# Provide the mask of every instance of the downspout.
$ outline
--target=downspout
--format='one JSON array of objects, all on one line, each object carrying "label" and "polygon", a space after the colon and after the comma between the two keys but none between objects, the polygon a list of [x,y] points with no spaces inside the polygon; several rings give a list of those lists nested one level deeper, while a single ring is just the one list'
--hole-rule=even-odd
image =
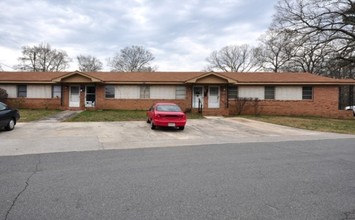
[{"label": "downspout", "polygon": [[227,84],[226,87],[226,107],[229,108],[229,98],[228,100],[229,95],[229,91],[228,87],[229,89],[229,84]]},{"label": "downspout", "polygon": [[64,87],[62,83],[61,84],[61,108],[63,105],[63,101],[64,91]]},{"label": "downspout", "polygon": [[193,94],[194,96],[193,91],[193,84],[191,84],[190,86],[190,90],[191,98],[190,103],[191,109],[190,107],[192,113],[193,109]]},{"label": "downspout", "polygon": [[355,86],[351,85],[349,87],[349,102],[350,100],[349,104],[350,106],[354,106],[354,87]]}]

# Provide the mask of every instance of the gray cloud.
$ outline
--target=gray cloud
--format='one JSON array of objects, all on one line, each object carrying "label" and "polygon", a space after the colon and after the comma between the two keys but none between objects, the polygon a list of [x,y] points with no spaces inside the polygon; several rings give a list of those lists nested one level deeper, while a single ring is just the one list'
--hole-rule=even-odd
[{"label": "gray cloud", "polygon": [[[203,69],[205,65],[205,59],[212,51],[231,44],[256,43],[256,39],[268,28],[273,12],[273,5],[277,1],[253,0],[246,1],[240,0],[160,0],[152,1],[144,0],[126,1],[122,0],[112,1],[107,0],[101,1],[88,0],[84,1],[66,0],[29,1],[23,0],[1,0],[0,8],[4,9],[0,15],[0,62],[9,65],[14,65],[21,54],[21,46],[30,45],[35,45],[42,42],[48,42],[55,48],[66,50],[71,57],[75,57],[80,54],[88,54],[96,56],[104,62],[125,46],[140,45],[150,49],[156,57],[154,64],[158,66],[160,71],[168,70],[185,71],[198,71]],[[75,69],[76,64],[72,62],[71,69]]]}]

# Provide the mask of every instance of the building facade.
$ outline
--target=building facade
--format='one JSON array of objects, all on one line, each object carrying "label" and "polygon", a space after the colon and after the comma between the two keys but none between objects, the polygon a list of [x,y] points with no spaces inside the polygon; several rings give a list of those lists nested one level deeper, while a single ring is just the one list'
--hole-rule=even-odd
[{"label": "building facade", "polygon": [[242,73],[190,72],[137,72],[131,73],[93,72],[87,73],[76,71],[74,72],[0,72],[0,87],[6,90],[8,94],[7,104],[20,108],[43,109],[70,109],[77,110],[116,109],[143,110],[147,109],[155,102],[173,102],[178,104],[186,111],[200,112],[205,115],[221,115],[226,116],[240,114],[286,115],[310,115],[337,118],[352,118],[352,113],[339,108],[339,87],[345,85],[355,85],[355,80],[341,80],[318,76],[307,73]]}]

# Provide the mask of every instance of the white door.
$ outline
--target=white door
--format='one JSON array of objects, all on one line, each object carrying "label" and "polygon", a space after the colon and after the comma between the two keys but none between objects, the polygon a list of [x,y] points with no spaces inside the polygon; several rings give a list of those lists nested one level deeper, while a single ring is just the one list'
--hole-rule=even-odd
[{"label": "white door", "polygon": [[203,87],[201,86],[197,86],[193,88],[193,108],[197,108],[201,107],[202,109],[203,105]]},{"label": "white door", "polygon": [[219,87],[217,86],[211,86],[209,87],[208,100],[208,108],[219,108],[220,106],[220,102]]},{"label": "white door", "polygon": [[80,87],[78,86],[70,86],[69,101],[69,107],[80,107]]}]

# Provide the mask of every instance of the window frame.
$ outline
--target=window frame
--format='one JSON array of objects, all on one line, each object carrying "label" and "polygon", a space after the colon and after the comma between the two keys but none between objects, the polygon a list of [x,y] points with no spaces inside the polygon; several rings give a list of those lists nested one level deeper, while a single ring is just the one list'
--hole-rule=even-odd
[{"label": "window frame", "polygon": [[140,99],[150,99],[150,86],[148,85],[141,85],[140,88]]},{"label": "window frame", "polygon": [[275,86],[264,86],[264,99],[267,100],[275,100]]},{"label": "window frame", "polygon": [[[302,89],[302,100],[312,100],[313,98],[313,87],[311,86],[303,86]],[[311,94],[306,94],[309,93]]]},{"label": "window frame", "polygon": [[[61,98],[62,92],[62,86],[60,85],[53,85],[52,88],[52,98]],[[56,91],[55,88],[59,88],[59,91]]]},{"label": "window frame", "polygon": [[[228,93],[228,100],[237,100],[239,96],[239,90],[237,85],[228,85],[227,89]],[[234,90],[231,90],[232,89]]]},{"label": "window frame", "polygon": [[[22,97],[26,98],[27,96],[27,85],[17,85],[17,96],[18,98]],[[23,90],[19,89],[21,88],[25,88]],[[23,93],[25,94],[20,94]]]},{"label": "window frame", "polygon": [[175,99],[186,99],[186,86],[176,86],[175,93]]},{"label": "window frame", "polygon": [[[105,99],[114,99],[115,97],[115,86],[113,85],[105,85]],[[108,93],[109,92],[111,93]]]}]

